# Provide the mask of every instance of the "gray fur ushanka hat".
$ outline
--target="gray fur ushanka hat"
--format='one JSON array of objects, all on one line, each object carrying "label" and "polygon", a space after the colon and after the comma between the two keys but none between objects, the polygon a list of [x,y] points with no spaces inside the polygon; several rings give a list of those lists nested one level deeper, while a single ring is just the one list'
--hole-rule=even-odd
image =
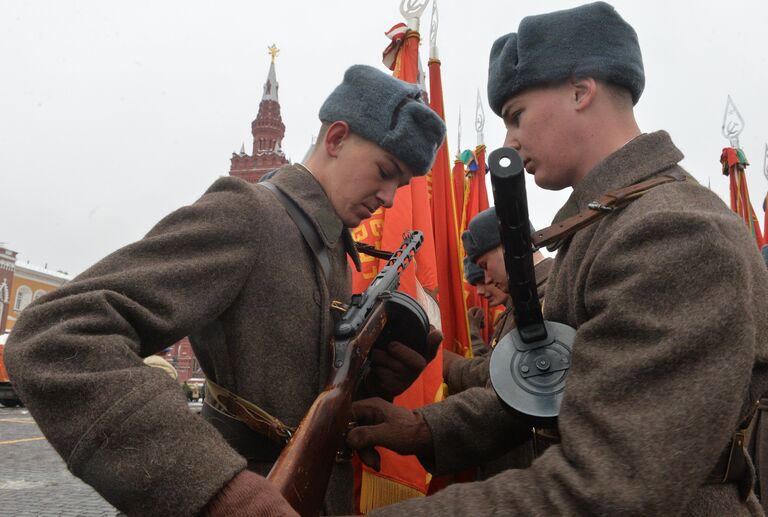
[{"label": "gray fur ushanka hat", "polygon": [[604,2],[597,2],[574,8],[523,18],[517,31],[498,38],[492,46],[489,65],[488,92],[489,103],[494,112],[500,116],[504,103],[515,95],[530,87],[556,83],[572,77],[590,77],[624,87],[631,92],[634,105],[639,100],[645,84],[644,70],[640,48],[635,30],[618,14],[612,6]]},{"label": "gray fur ushanka hat", "polygon": [[329,96],[320,109],[319,117],[322,122],[344,121],[349,125],[352,132],[376,144],[408,165],[417,177],[426,174],[431,167],[437,152],[445,137],[445,124],[437,114],[421,100],[420,86],[399,80],[368,65],[354,65],[345,72],[343,81]]},{"label": "gray fur ushanka hat", "polygon": [[471,285],[476,285],[480,283],[484,280],[484,272],[480,266],[471,261],[469,257],[465,256],[463,260],[464,272],[464,276],[467,282]]},{"label": "gray fur ushanka hat", "polygon": [[[495,207],[491,207],[476,214],[470,221],[467,230],[463,232],[461,236],[464,249],[466,254],[472,262],[476,262],[481,256],[502,244],[498,224]],[[529,230],[532,235],[535,231],[533,225],[529,221]]]},{"label": "gray fur ushanka hat", "polygon": [[467,230],[463,232],[461,236],[466,255],[474,262],[484,254],[489,251],[501,245],[501,241],[495,209],[494,206],[480,212],[471,219]]}]

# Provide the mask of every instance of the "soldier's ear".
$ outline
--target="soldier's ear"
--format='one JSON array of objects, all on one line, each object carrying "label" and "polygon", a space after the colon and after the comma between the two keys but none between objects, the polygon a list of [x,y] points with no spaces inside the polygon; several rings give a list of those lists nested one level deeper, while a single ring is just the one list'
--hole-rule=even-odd
[{"label": "soldier's ear", "polygon": [[325,135],[323,144],[327,154],[332,157],[337,157],[339,153],[352,133],[348,124],[342,120],[331,123]]},{"label": "soldier's ear", "polygon": [[577,111],[581,111],[590,106],[594,99],[597,88],[597,84],[596,80],[590,77],[584,78],[570,78],[569,85],[571,88],[571,98],[575,104],[575,108]]}]

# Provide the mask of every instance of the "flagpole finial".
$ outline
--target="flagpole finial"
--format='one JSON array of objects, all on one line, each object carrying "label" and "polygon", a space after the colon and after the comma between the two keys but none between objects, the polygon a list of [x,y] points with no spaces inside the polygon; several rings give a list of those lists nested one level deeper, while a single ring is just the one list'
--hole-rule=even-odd
[{"label": "flagpole finial", "polygon": [[461,119],[461,108],[459,107],[458,119],[457,140],[458,154],[462,153],[461,152],[461,134],[462,130]]},{"label": "flagpole finial", "polygon": [[437,0],[433,0],[433,6],[431,19],[430,34],[430,59],[439,60],[439,53],[436,41],[438,29],[439,21],[439,16],[438,11]]},{"label": "flagpole finial", "polygon": [[429,2],[429,0],[401,0],[400,11],[408,25],[409,29],[416,31],[419,31],[419,19]]},{"label": "flagpole finial", "polygon": [[763,171],[764,176],[768,179],[768,143],[766,143],[765,146],[764,156]]},{"label": "flagpole finial", "polygon": [[732,148],[739,148],[739,136],[743,130],[745,124],[744,120],[729,95],[728,96],[722,126],[722,133],[725,138],[729,139]]},{"label": "flagpole finial", "polygon": [[477,94],[476,111],[475,122],[475,126],[477,134],[477,146],[484,145],[484,137],[483,133],[485,118],[484,112],[482,104],[480,92],[478,87]]}]

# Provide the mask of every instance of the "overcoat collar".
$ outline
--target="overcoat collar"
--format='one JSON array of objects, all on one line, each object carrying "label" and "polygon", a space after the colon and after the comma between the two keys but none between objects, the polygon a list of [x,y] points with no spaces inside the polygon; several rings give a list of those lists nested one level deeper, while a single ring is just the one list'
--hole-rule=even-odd
[{"label": "overcoat collar", "polygon": [[554,225],[585,210],[590,202],[597,200],[604,194],[648,179],[676,165],[683,157],[682,152],[673,144],[667,131],[658,131],[653,133],[640,135],[609,156],[601,162],[579,183],[575,187],[568,200],[558,212],[553,221]]},{"label": "overcoat collar", "polygon": [[269,181],[279,188],[282,192],[292,199],[309,218],[315,228],[323,243],[328,248],[333,248],[341,238],[346,251],[352,259],[356,266],[359,264],[359,258],[350,233],[336,213],[324,190],[315,177],[304,168],[294,165],[288,165],[281,168]]}]

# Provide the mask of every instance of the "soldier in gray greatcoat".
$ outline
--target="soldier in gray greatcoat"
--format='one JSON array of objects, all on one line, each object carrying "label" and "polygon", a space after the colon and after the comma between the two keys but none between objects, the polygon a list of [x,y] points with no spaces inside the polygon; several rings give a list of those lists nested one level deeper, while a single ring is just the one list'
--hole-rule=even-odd
[{"label": "soldier in gray greatcoat", "polygon": [[[363,65],[351,67],[320,109],[322,129],[313,153],[305,162],[284,167],[269,180],[274,190],[229,176],[216,181],[198,201],[167,216],[141,240],[112,253],[65,286],[29,305],[17,324],[5,350],[9,373],[35,420],[69,469],[127,515],[154,516],[296,515],[272,485],[258,474],[266,474],[290,435],[324,385],[329,363],[328,348],[337,302],[349,303],[350,277],[347,255],[358,259],[348,230],[382,206],[391,207],[396,189],[428,171],[446,132],[442,120],[420,99],[420,88]],[[196,354],[210,383],[204,408],[209,424],[189,410],[180,388],[167,374],[144,365],[141,359],[164,348],[189,334]],[[427,361],[403,344],[389,343],[383,362],[375,359],[363,389],[390,399],[410,385]],[[330,482],[324,513],[352,513],[352,465],[337,464]],[[292,205],[320,245],[315,249],[286,211]],[[273,418],[257,432],[248,411]],[[432,349],[439,343],[439,332],[429,337]]]},{"label": "soldier in gray greatcoat", "polygon": [[[518,31],[499,38],[491,48],[488,94],[492,110],[503,119],[507,129],[505,145],[516,149],[539,187],[554,190],[572,187],[573,193],[555,217],[553,231],[569,226],[573,233],[561,235],[558,252],[548,283],[544,317],[576,328],[570,367],[557,423],[562,443],[553,445],[527,469],[507,470],[484,482],[453,485],[431,497],[415,499],[373,511],[369,515],[513,515],[530,516],[577,515],[640,515],[733,516],[764,515],[753,493],[754,467],[745,455],[743,433],[768,386],[768,281],[763,260],[745,225],[715,194],[700,185],[678,165],[683,157],[666,132],[643,133],[636,123],[633,107],[643,92],[645,76],[636,32],[609,4],[597,2],[572,9],[523,18]],[[515,441],[521,418],[508,414],[487,391],[475,388],[444,402],[475,392],[474,402],[457,405],[452,420],[485,432],[454,432],[449,447],[432,448],[432,430],[414,417],[408,429],[409,447],[437,471],[456,468],[497,453]],[[621,209],[604,208],[603,195],[652,179],[659,182]],[[372,418],[377,427],[360,426],[349,434],[349,442],[366,448],[382,441],[369,439],[373,430],[387,431],[388,423]],[[601,220],[578,229],[576,222],[598,210],[606,214]]]}]

